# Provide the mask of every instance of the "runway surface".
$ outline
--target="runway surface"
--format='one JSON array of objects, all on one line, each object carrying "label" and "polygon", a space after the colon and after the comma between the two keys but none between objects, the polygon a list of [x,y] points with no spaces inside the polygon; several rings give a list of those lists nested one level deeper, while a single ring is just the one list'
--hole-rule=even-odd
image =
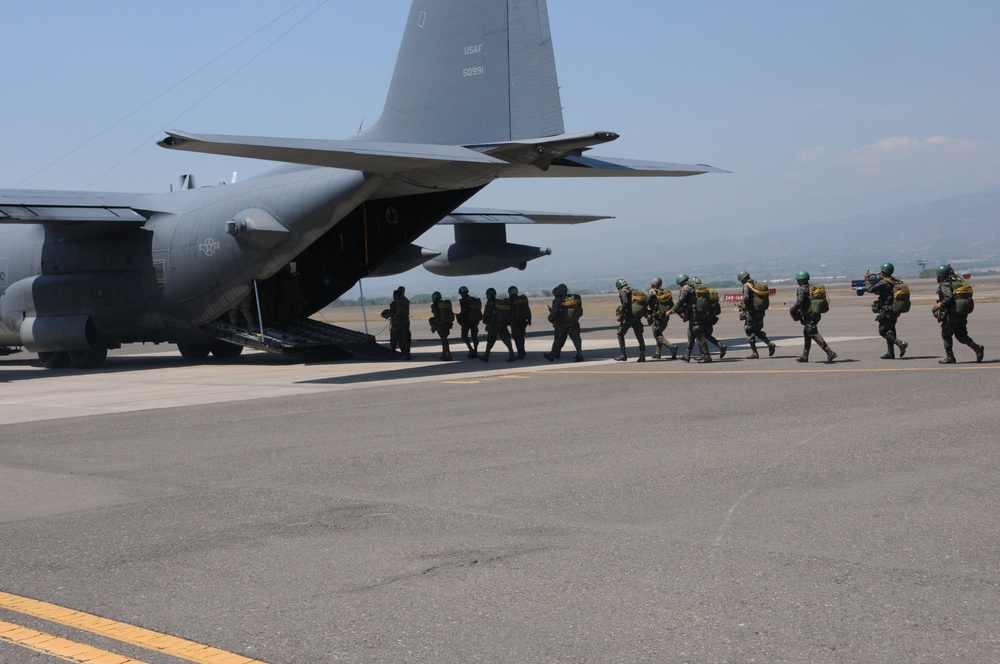
[{"label": "runway surface", "polygon": [[[228,364],[189,365],[171,347],[125,348],[100,371],[47,371],[25,353],[0,360],[0,662],[63,661],[64,642],[141,661],[388,662],[865,662],[996,661],[1000,646],[1000,454],[997,450],[1000,304],[978,288],[970,334],[988,349],[980,365],[969,348],[956,346],[960,364],[944,366],[938,326],[922,303],[899,321],[899,335],[911,343],[905,359],[885,360],[867,298],[838,296],[819,328],[840,356],[835,364],[799,364],[800,330],[776,301],[765,326],[780,345],[774,357],[750,361],[736,314],[727,309],[716,331],[730,346],[725,359],[705,366],[674,361],[617,363],[612,315],[598,311],[584,318],[586,363],[546,362],[540,355],[552,339],[539,316],[531,331],[528,360],[511,364],[464,359],[444,363],[423,331],[415,362],[298,364],[258,353]],[[684,328],[674,320],[667,336],[679,341]]]}]

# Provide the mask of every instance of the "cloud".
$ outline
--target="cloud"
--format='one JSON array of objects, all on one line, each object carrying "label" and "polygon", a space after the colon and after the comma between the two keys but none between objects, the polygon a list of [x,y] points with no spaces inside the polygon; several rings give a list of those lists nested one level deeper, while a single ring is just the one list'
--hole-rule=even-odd
[{"label": "cloud", "polygon": [[920,139],[905,137],[890,137],[839,156],[835,161],[854,167],[861,174],[867,176],[877,176],[887,172],[914,171],[926,169],[937,173],[939,177],[960,176],[986,168],[995,169],[1000,162],[1000,147],[983,141],[952,138],[943,135]]},{"label": "cloud", "polygon": [[829,151],[823,146],[814,146],[803,150],[796,154],[796,160],[802,162],[811,162],[817,160]]}]

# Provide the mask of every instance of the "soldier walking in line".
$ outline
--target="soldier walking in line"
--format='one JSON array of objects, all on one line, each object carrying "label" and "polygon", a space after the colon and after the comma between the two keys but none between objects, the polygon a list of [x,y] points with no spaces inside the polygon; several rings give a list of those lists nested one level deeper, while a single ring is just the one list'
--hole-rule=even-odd
[{"label": "soldier walking in line", "polygon": [[680,287],[672,310],[667,313],[668,318],[675,313],[688,324],[687,345],[681,359],[690,363],[693,348],[696,342],[700,352],[698,363],[708,363],[712,361],[707,342],[704,337],[699,319],[696,312],[696,299],[695,288],[687,274],[679,274],[676,278],[676,284]]},{"label": "soldier walking in line", "polygon": [[510,286],[508,291],[511,307],[510,334],[517,351],[517,359],[524,359],[526,355],[525,346],[526,328],[531,325],[531,314],[529,301],[526,295],[519,292],[516,286]]},{"label": "soldier walking in line", "polygon": [[[902,282],[893,278],[894,267],[892,263],[886,262],[880,268],[881,279],[872,283],[870,271],[866,271],[864,278],[866,285],[866,292],[876,294],[877,298],[873,305],[873,310],[876,314],[876,320],[879,324],[878,330],[880,335],[886,340],[887,350],[879,359],[895,359],[895,347],[899,347],[899,358],[903,358],[908,347],[907,343],[898,339],[896,331],[896,323],[902,311],[902,302],[897,302],[896,294],[900,286],[906,287]],[[906,288],[905,309],[909,310],[909,292]]]},{"label": "soldier walking in line", "polygon": [[946,357],[938,362],[944,364],[952,364],[957,362],[953,350],[953,338],[973,349],[978,363],[984,360],[984,346],[977,344],[969,335],[967,329],[967,320],[974,307],[972,287],[961,278],[955,275],[950,265],[941,265],[936,270],[938,286],[938,301],[934,304],[932,309],[940,324]]},{"label": "soldier walking in line", "polygon": [[617,279],[615,285],[619,293],[620,304],[616,312],[617,319],[619,323],[617,334],[620,351],[620,356],[615,360],[620,361],[627,361],[625,341],[625,336],[630,328],[634,333],[639,344],[639,353],[638,362],[645,362],[645,344],[643,336],[643,327],[642,318],[646,310],[646,292],[639,290],[633,290],[627,283],[625,279]]},{"label": "soldier walking in line", "polygon": [[763,329],[763,323],[765,312],[769,305],[769,289],[767,283],[754,281],[747,270],[742,270],[737,276],[738,280],[743,286],[743,297],[740,306],[740,317],[744,322],[744,328],[752,352],[746,359],[758,359],[759,355],[756,345],[757,337],[767,345],[769,358],[775,353],[776,345],[769,340]]},{"label": "soldier walking in line", "polygon": [[553,301],[549,308],[548,320],[554,326],[554,337],[551,352],[543,353],[543,357],[551,362],[558,358],[568,336],[572,341],[576,350],[574,361],[578,362],[583,361],[581,331],[579,321],[583,314],[582,301],[578,294],[568,294],[568,287],[564,284],[559,284],[553,290]]},{"label": "soldier walking in line", "polygon": [[468,287],[462,286],[458,290],[460,297],[459,301],[460,310],[456,317],[460,326],[461,336],[469,351],[468,358],[475,359],[478,355],[478,343],[479,323],[482,319],[482,304],[479,298],[470,296]]},{"label": "soldier walking in line", "polygon": [[399,348],[403,360],[411,360],[410,304],[405,295],[405,287],[399,286],[392,294],[393,300],[387,309],[381,312],[381,316],[390,321],[390,348],[394,351]]},{"label": "soldier walking in line", "polygon": [[656,349],[652,356],[653,359],[661,359],[661,347],[665,347],[671,352],[671,359],[676,359],[678,347],[665,338],[664,333],[669,321],[668,314],[673,307],[673,297],[671,291],[662,287],[662,278],[654,277],[650,283],[651,288],[648,294],[647,301],[648,318],[656,344]]},{"label": "soldier walking in line", "polygon": [[716,346],[719,351],[719,360],[723,359],[727,351],[727,346],[714,336],[714,325],[718,322],[721,311],[721,305],[718,298],[718,294],[715,290],[703,285],[699,277],[691,278],[695,288],[696,304],[695,310],[703,336],[707,342]]},{"label": "soldier walking in line", "polygon": [[483,320],[487,336],[487,343],[485,353],[479,356],[485,362],[489,362],[490,354],[498,336],[507,348],[508,352],[507,362],[514,362],[516,358],[514,354],[508,327],[510,316],[510,305],[509,300],[498,301],[496,297],[497,293],[494,288],[488,288],[485,293],[487,298],[483,311]]},{"label": "soldier walking in line", "polygon": [[432,295],[430,326],[432,333],[437,333],[441,340],[443,353],[439,358],[444,361],[451,361],[452,357],[448,338],[454,321],[454,314],[451,301],[442,299],[442,296],[440,292],[435,291]]},{"label": "soldier walking in line", "polygon": [[837,356],[830,348],[818,331],[818,324],[821,318],[821,314],[827,312],[829,307],[824,286],[810,286],[810,276],[808,272],[803,270],[795,274],[798,285],[795,304],[790,309],[791,317],[802,324],[804,343],[803,353],[796,361],[807,363],[812,341],[816,342],[827,355],[826,363],[832,363]]}]

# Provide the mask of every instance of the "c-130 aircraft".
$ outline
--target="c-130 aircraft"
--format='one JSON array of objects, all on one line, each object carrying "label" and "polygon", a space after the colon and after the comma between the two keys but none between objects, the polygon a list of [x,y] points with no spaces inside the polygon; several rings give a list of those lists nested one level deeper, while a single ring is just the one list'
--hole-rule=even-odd
[{"label": "c-130 aircraft", "polygon": [[[480,274],[523,264],[547,251],[505,243],[504,222],[571,223],[601,218],[572,215],[535,215],[513,211],[460,209],[462,204],[496,178],[682,176],[725,171],[711,167],[583,156],[591,147],[619,137],[610,131],[565,134],[545,0],[413,0],[383,112],[373,127],[344,141],[192,134],[173,130],[159,143],[163,148],[284,162],[283,166],[237,184],[156,194],[0,190],[0,352],[9,353],[20,347],[36,353],[45,368],[103,366],[108,350],[132,342],[176,343],[185,358],[236,357],[246,345],[310,358],[310,348],[320,348],[315,357],[370,353],[375,340],[336,336],[348,332],[307,319],[366,276],[393,274],[424,263],[442,275]],[[440,256],[411,243],[437,223],[456,223],[456,243]],[[286,275],[294,264],[300,296],[295,312],[282,311],[278,281]],[[240,329],[227,315],[249,296],[257,316]]]}]

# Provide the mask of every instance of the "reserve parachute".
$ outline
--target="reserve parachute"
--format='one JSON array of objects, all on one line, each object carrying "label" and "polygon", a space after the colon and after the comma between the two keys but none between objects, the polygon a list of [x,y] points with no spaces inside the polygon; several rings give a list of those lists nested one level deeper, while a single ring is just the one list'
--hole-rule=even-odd
[{"label": "reserve parachute", "polygon": [[753,308],[757,311],[764,311],[768,309],[769,305],[769,287],[766,281],[754,281],[750,280],[748,284],[753,294]]},{"label": "reserve parachute", "polygon": [[824,285],[820,284],[809,285],[810,305],[810,312],[814,314],[823,314],[829,312],[829,299]]}]

